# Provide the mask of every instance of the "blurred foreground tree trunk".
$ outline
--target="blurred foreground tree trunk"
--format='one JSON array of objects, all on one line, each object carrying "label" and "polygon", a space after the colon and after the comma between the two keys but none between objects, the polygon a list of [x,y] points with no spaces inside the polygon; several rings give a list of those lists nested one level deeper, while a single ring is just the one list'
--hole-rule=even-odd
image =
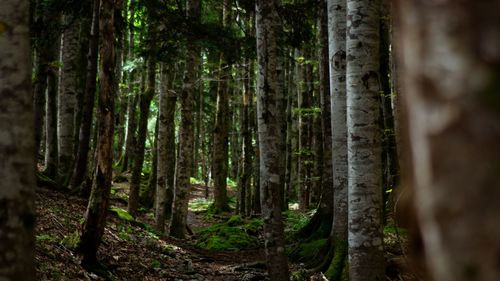
[{"label": "blurred foreground tree trunk", "polygon": [[422,233],[428,268],[433,280],[441,281],[472,280],[500,280],[499,254],[500,250],[500,165],[500,101],[499,97],[500,51],[500,0],[476,1],[412,1],[399,1],[401,47],[404,69],[402,73],[406,87],[405,95],[409,122],[417,214]]},{"label": "blurred foreground tree trunk", "polygon": [[35,176],[35,150],[33,102],[31,84],[30,42],[28,22],[29,16],[29,0],[1,0],[0,5],[0,101],[0,154],[2,158],[0,166],[0,237],[0,280],[35,280],[34,251],[34,237],[35,215],[34,198]]}]

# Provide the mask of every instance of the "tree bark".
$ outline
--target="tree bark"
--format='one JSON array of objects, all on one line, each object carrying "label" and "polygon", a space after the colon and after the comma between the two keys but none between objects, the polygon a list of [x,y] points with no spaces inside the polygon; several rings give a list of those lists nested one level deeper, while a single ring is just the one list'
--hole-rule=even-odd
[{"label": "tree bark", "polygon": [[260,187],[262,214],[264,225],[265,248],[267,265],[270,279],[276,281],[289,280],[289,272],[284,243],[283,222],[281,211],[281,203],[280,192],[283,183],[280,174],[279,138],[281,138],[280,127],[277,111],[282,109],[278,99],[277,70],[277,37],[276,33],[277,15],[276,7],[278,3],[274,0],[256,0],[256,21],[257,53],[259,68],[257,103],[257,113],[259,140],[261,152],[260,159]]},{"label": "tree bark", "polygon": [[[192,170],[192,162],[193,134],[193,112],[194,96],[196,80],[196,73],[198,70],[200,48],[194,40],[196,38],[188,38],[186,58],[186,63],[183,87],[181,94],[181,120],[179,138],[179,152],[178,161],[176,167],[175,194],[172,213],[172,219],[170,227],[170,235],[177,238],[186,238],[187,218],[188,205],[190,186],[190,173]],[[187,0],[187,17],[188,21],[194,24],[199,23],[200,19],[201,5],[200,0]]]},{"label": "tree bark", "polygon": [[89,43],[88,57],[86,78],[85,93],[84,100],[82,106],[82,121],[80,126],[79,139],[75,164],[69,186],[70,189],[79,188],[87,176],[88,157],[90,148],[90,142],[92,125],[96,88],[96,81],[98,62],[99,40],[99,0],[94,0],[93,7],[93,16],[91,32]]},{"label": "tree bark", "polygon": [[101,242],[104,231],[109,204],[109,199],[111,187],[112,173],[113,145],[114,123],[115,64],[114,23],[114,0],[101,0],[100,9],[99,24],[102,41],[99,52],[100,53],[99,94],[97,118],[98,120],[98,140],[96,154],[96,163],[94,179],[80,239],[79,250],[83,257],[82,264],[86,267],[94,266],[97,262],[96,252]]},{"label": "tree bark", "polygon": [[348,173],[347,148],[346,83],[346,0],[327,0],[328,9],[329,57],[331,113],[331,124],[333,180],[333,214],[334,212],[331,235],[332,249],[334,252],[334,256],[325,274],[330,279],[335,280],[340,279],[345,263],[347,263],[347,243],[348,235],[347,231],[348,221]]},{"label": "tree bark", "polygon": [[[131,166],[134,156],[134,152],[136,145],[136,133],[137,125],[136,110],[138,99],[135,87],[136,83],[136,71],[134,68],[128,75],[128,87],[127,92],[128,96],[127,107],[127,126],[125,144],[125,150],[122,165],[122,172],[127,171]],[[129,29],[129,35],[128,56],[129,60],[132,60],[134,55],[135,41],[135,29],[134,25],[135,15],[135,0],[130,0],[129,7],[130,24]]]},{"label": "tree bark", "polygon": [[500,207],[498,203],[500,182],[499,171],[500,147],[498,143],[500,136],[499,107],[500,37],[499,1],[469,1],[433,2],[412,0],[399,3],[400,30],[403,67],[402,76],[406,86],[404,95],[408,115],[415,193],[415,204],[422,233],[426,260],[430,274],[430,279],[443,281],[460,280],[500,280],[500,269],[498,262],[500,228],[498,223],[500,216]]},{"label": "tree bark", "polygon": [[58,173],[58,165],[57,124],[57,104],[59,68],[58,64],[59,60],[60,44],[60,12],[54,11],[49,11],[45,16],[44,22],[50,22],[49,37],[52,41],[48,43],[47,56],[48,67],[47,78],[47,88],[46,111],[46,121],[45,126],[46,132],[45,165],[45,169],[44,173],[49,177],[53,179],[57,179]]},{"label": "tree bark", "polygon": [[347,0],[347,39],[346,43],[347,57],[346,81],[347,91],[348,169],[349,186],[348,191],[348,200],[349,274],[351,280],[385,280],[383,249],[382,224],[381,155],[381,137],[379,123],[380,102],[379,93],[379,45],[380,1],[356,0]]},{"label": "tree bark", "polygon": [[[229,117],[229,81],[231,78],[231,67],[227,62],[225,53],[220,53],[220,74],[217,95],[217,110],[214,128],[213,159],[213,171],[212,171],[214,182],[214,207],[216,212],[228,211],[229,209],[227,194],[228,160],[228,135],[230,118]],[[223,26],[228,27],[231,20],[231,14],[232,0],[224,0],[223,5]]]},{"label": "tree bark", "polygon": [[0,77],[0,130],[0,154],[2,158],[0,170],[1,181],[0,186],[0,280],[35,280],[34,245],[35,212],[34,199],[35,175],[35,150],[33,102],[31,83],[30,41],[29,26],[29,1],[21,0],[5,0],[0,3],[0,66],[2,73]]},{"label": "tree bark", "polygon": [[74,159],[75,137],[75,112],[77,104],[77,93],[81,85],[79,80],[80,64],[80,43],[79,39],[80,25],[81,21],[75,11],[64,15],[64,24],[66,27],[63,35],[64,37],[62,49],[62,56],[61,87],[58,98],[58,138],[58,170],[61,177],[61,183],[64,184],[68,177],[72,167]]},{"label": "tree bark", "polygon": [[170,218],[172,210],[172,205],[174,188],[175,164],[175,125],[174,120],[177,97],[172,88],[173,84],[173,77],[171,69],[163,65],[161,71],[161,88],[159,100],[159,108],[158,151],[158,171],[156,191],[155,221],[157,230],[163,232],[165,228],[165,220]]},{"label": "tree bark", "polygon": [[[148,121],[151,102],[155,94],[156,74],[156,58],[157,34],[156,27],[154,22],[149,22],[148,32],[149,34],[149,46],[150,52],[148,58],[148,68],[147,89],[143,92],[139,98],[140,108],[140,114],[137,141],[134,154],[134,159],[130,185],[128,208],[128,212],[133,216],[135,216],[138,208],[142,168],[144,160],[145,146],[148,127]],[[149,9],[148,13],[151,15],[154,12]]]}]

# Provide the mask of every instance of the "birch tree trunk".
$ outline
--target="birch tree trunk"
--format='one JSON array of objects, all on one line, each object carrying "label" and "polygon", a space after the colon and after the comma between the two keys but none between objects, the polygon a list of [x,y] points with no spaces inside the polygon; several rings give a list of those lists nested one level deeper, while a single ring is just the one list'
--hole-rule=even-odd
[{"label": "birch tree trunk", "polygon": [[346,83],[347,89],[347,122],[348,144],[348,187],[348,212],[349,275],[351,280],[385,280],[382,231],[381,146],[381,137],[379,123],[380,104],[379,91],[379,36],[380,14],[380,1],[358,0],[347,0],[347,39],[346,43],[347,57]]},{"label": "birch tree trunk", "polygon": [[281,138],[280,127],[277,110],[281,110],[278,99],[277,70],[277,38],[276,34],[277,14],[276,7],[278,2],[274,0],[256,0],[256,21],[257,53],[259,69],[257,100],[257,114],[260,149],[260,198],[262,210],[262,216],[264,224],[265,250],[268,270],[270,279],[274,281],[289,280],[288,264],[285,252],[283,226],[280,202],[280,192],[282,185],[280,174],[280,159],[279,138]]},{"label": "birch tree trunk", "polygon": [[99,50],[100,56],[99,89],[98,110],[97,115],[98,125],[98,135],[96,155],[96,164],[92,189],[86,213],[79,245],[79,250],[83,257],[82,264],[87,267],[95,265],[97,261],[96,253],[101,242],[104,231],[108,211],[111,186],[112,172],[114,121],[115,50],[114,37],[114,10],[115,0],[101,0],[99,22],[102,43]]},{"label": "birch tree trunk", "polygon": [[29,25],[29,1],[21,0],[5,0],[0,2],[0,101],[0,154],[2,158],[0,166],[0,237],[0,279],[8,281],[20,280],[35,281],[34,246],[35,207],[34,202],[35,172],[35,150],[33,102],[31,84],[30,42]]},{"label": "birch tree trunk", "polygon": [[[172,214],[172,219],[170,227],[170,235],[177,238],[186,238],[187,218],[188,206],[190,187],[190,179],[192,168],[191,161],[194,141],[193,128],[193,106],[196,86],[195,88],[200,52],[200,47],[194,42],[195,38],[188,38],[184,79],[183,88],[181,94],[181,120],[179,138],[179,150],[178,161],[176,167],[175,190],[174,200]],[[201,5],[200,0],[187,0],[187,20],[194,24],[198,23],[200,19]]]},{"label": "birch tree trunk", "polygon": [[413,0],[401,2],[399,11],[402,27],[400,31],[402,56],[404,69],[402,73],[406,87],[405,96],[408,116],[415,185],[415,204],[422,233],[427,265],[433,280],[445,281],[480,280],[500,280],[500,269],[498,265],[500,249],[500,205],[498,200],[500,193],[499,161],[500,153],[499,83],[500,63],[500,1],[454,1],[434,2]]}]

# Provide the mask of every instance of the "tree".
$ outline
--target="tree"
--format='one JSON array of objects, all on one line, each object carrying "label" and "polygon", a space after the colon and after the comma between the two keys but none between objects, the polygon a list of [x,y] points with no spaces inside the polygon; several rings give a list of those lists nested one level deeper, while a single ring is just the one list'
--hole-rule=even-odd
[{"label": "tree", "polygon": [[346,50],[347,59],[346,80],[347,94],[348,176],[348,199],[349,275],[351,280],[384,280],[382,226],[381,151],[381,136],[379,126],[379,113],[380,107],[379,88],[379,47],[380,1],[354,0],[347,0],[347,27]]},{"label": "tree", "polygon": [[79,137],[74,168],[69,184],[69,188],[72,189],[78,188],[84,181],[87,176],[87,168],[90,145],[91,132],[95,99],[96,87],[96,80],[98,64],[99,38],[99,0],[93,0],[92,22],[91,33],[89,41],[88,59],[87,63],[85,91],[82,106],[82,121],[79,130]]},{"label": "tree", "polygon": [[434,280],[446,281],[455,280],[500,280],[500,271],[497,263],[500,243],[497,238],[500,234],[498,194],[500,185],[499,169],[500,147],[498,143],[500,132],[498,91],[499,92],[498,76],[500,68],[500,50],[499,46],[500,20],[498,13],[500,1],[481,1],[442,2],[410,1],[400,2],[399,12],[402,60],[404,68],[401,73],[406,85],[405,95],[408,118],[415,192],[415,204],[430,276]]},{"label": "tree", "polygon": [[135,148],[133,166],[129,194],[128,211],[131,215],[135,216],[138,209],[141,177],[144,160],[145,147],[147,134],[149,113],[152,99],[153,99],[155,93],[156,75],[156,59],[157,37],[156,23],[152,20],[155,18],[154,8],[150,6],[147,9],[150,21],[148,24],[149,48],[149,52],[147,65],[148,69],[147,80],[147,89],[139,96],[140,114],[136,147]]},{"label": "tree", "polygon": [[170,219],[171,214],[174,188],[175,164],[175,126],[174,121],[176,104],[177,98],[176,94],[172,89],[174,75],[171,75],[168,66],[163,64],[161,70],[161,89],[159,99],[159,117],[158,148],[158,172],[156,190],[156,195],[155,220],[157,231],[164,231],[165,219]]},{"label": "tree", "polygon": [[[174,200],[172,214],[172,219],[170,227],[170,235],[179,238],[185,238],[187,225],[187,216],[190,185],[190,173],[192,170],[192,154],[194,141],[193,126],[193,110],[196,75],[198,68],[200,49],[194,38],[192,34],[188,38],[186,56],[186,63],[183,86],[181,94],[181,120],[179,138],[179,153],[176,167],[175,190]],[[187,0],[187,18],[188,22],[194,25],[198,24],[200,19],[201,5],[200,0]]]},{"label": "tree", "polygon": [[87,267],[93,267],[97,262],[96,253],[104,232],[109,203],[109,198],[111,189],[112,169],[114,122],[114,103],[115,54],[114,11],[115,0],[100,0],[100,7],[99,24],[102,41],[99,51],[100,57],[98,110],[97,115],[98,122],[97,126],[98,134],[94,179],[80,239],[79,250],[83,255],[82,264]]},{"label": "tree", "polygon": [[45,53],[46,57],[40,62],[47,64],[47,82],[45,132],[45,169],[44,173],[49,177],[56,180],[58,176],[58,144],[57,121],[57,101],[58,91],[59,69],[59,57],[61,36],[60,29],[61,14],[56,5],[52,2],[49,6],[50,8],[44,12],[43,23],[48,25],[45,32],[41,33],[45,40],[51,40],[44,47],[46,48]]},{"label": "tree", "polygon": [[61,87],[58,98],[58,164],[58,170],[61,176],[61,183],[64,184],[68,177],[72,167],[74,159],[75,137],[75,125],[76,118],[75,113],[77,106],[77,95],[81,86],[79,77],[80,71],[80,41],[79,39],[81,18],[77,14],[76,7],[72,8],[76,11],[68,11],[64,16],[64,24],[66,27],[63,34],[62,56]]},{"label": "tree", "polygon": [[[229,81],[231,78],[231,67],[227,62],[227,55],[222,52],[220,55],[220,66],[219,70],[220,74],[220,80],[217,93],[217,110],[214,128],[213,159],[214,198],[214,207],[217,212],[227,211],[229,208],[227,197],[228,158],[228,135],[230,118],[229,117]],[[231,20],[231,13],[232,6],[230,0],[224,0],[223,5],[223,26],[228,27]]]},{"label": "tree", "polygon": [[340,278],[344,268],[344,264],[347,263],[347,243],[348,235],[347,231],[348,217],[348,178],[347,145],[346,88],[346,0],[327,0],[329,44],[328,42],[329,57],[331,112],[331,128],[333,171],[333,212],[334,214],[330,236],[331,244],[331,251],[333,251],[334,255],[325,274],[329,279],[336,280]]},{"label": "tree", "polygon": [[0,188],[0,279],[7,280],[35,280],[34,251],[34,237],[35,215],[34,198],[35,176],[35,150],[33,102],[31,84],[30,40],[29,33],[29,0],[7,0],[0,2],[0,68],[3,72],[0,76],[0,131],[0,154],[2,158],[0,173],[1,179]]},{"label": "tree", "polygon": [[264,233],[266,249],[266,257],[270,280],[289,280],[289,275],[287,259],[285,253],[283,225],[280,202],[280,192],[282,185],[280,174],[280,151],[278,146],[280,135],[280,124],[276,112],[280,109],[277,98],[278,94],[277,75],[276,69],[277,65],[277,38],[276,34],[277,14],[276,10],[277,0],[256,0],[256,17],[257,51],[259,70],[257,100],[257,113],[260,150],[260,198],[262,210],[262,216],[264,223]]},{"label": "tree", "polygon": [[[125,171],[130,168],[134,157],[134,150],[136,146],[136,132],[137,126],[136,109],[138,101],[137,95],[135,95],[136,91],[135,87],[136,81],[136,70],[132,69],[127,76],[128,80],[127,95],[128,93],[127,108],[127,126],[125,144],[125,150],[122,163],[122,171]],[[135,27],[134,23],[136,14],[135,10],[136,0],[129,0],[129,30],[128,57],[129,61],[133,60],[135,44]]]}]

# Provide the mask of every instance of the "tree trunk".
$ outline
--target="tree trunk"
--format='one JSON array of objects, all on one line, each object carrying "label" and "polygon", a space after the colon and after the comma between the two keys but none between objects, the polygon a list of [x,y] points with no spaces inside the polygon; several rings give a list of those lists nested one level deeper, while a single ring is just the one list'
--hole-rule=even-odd
[{"label": "tree trunk", "polygon": [[24,0],[5,0],[0,3],[0,24],[2,28],[0,32],[0,68],[3,72],[0,76],[0,125],[0,155],[2,155],[0,193],[0,280],[23,280],[30,281],[35,280],[34,245],[35,212],[34,199],[35,175],[35,151],[33,103],[31,83],[31,76],[29,18],[29,2]]},{"label": "tree trunk", "polygon": [[[194,141],[193,128],[193,112],[194,96],[196,80],[196,74],[198,67],[200,51],[200,47],[194,41],[195,38],[188,38],[184,79],[183,88],[181,94],[181,120],[179,138],[179,154],[176,169],[175,192],[170,229],[170,235],[177,238],[186,238],[188,204],[190,187],[190,173],[192,170],[192,150]],[[200,20],[201,5],[200,0],[187,0],[187,20],[194,24],[198,23]]]},{"label": "tree trunk", "polygon": [[381,137],[379,123],[380,100],[379,95],[379,49],[380,1],[356,0],[347,0],[347,66],[346,75],[347,97],[348,151],[348,171],[349,185],[348,192],[349,204],[348,208],[349,264],[349,274],[351,280],[385,280],[382,232],[382,222],[381,157]]},{"label": "tree trunk", "polygon": [[128,206],[128,212],[133,216],[135,216],[138,209],[140,188],[141,184],[141,177],[144,159],[145,147],[148,125],[148,121],[151,102],[155,94],[156,74],[156,28],[155,23],[150,22],[148,26],[150,55],[148,57],[147,88],[141,95],[139,98],[140,108],[140,115],[138,129],[137,143],[135,148],[132,174],[131,177]]},{"label": "tree trunk", "polygon": [[327,278],[334,280],[340,279],[341,274],[344,269],[344,263],[347,263],[348,215],[348,173],[347,150],[346,83],[346,0],[327,0],[328,8],[329,57],[331,105],[332,156],[333,176],[333,204],[334,212],[331,236],[332,244],[335,256],[332,260],[326,273]]},{"label": "tree trunk", "polygon": [[240,204],[239,213],[246,216],[250,214],[247,204],[248,193],[251,193],[250,187],[252,168],[252,152],[253,148],[252,143],[252,135],[249,126],[250,115],[249,108],[253,98],[251,87],[250,74],[249,72],[250,68],[250,60],[246,59],[243,71],[243,81],[244,79],[241,110],[240,117],[240,125],[242,141],[242,152],[241,154],[243,158],[241,164],[239,175],[239,200]]},{"label": "tree trunk", "polygon": [[155,193],[158,174],[157,172],[158,168],[158,145],[159,123],[159,115],[157,114],[156,118],[154,134],[151,146],[151,173],[150,173],[147,185],[144,189],[140,191],[140,204],[144,206],[149,209],[155,206]]},{"label": "tree trunk", "polygon": [[74,168],[70,182],[69,187],[71,189],[79,188],[84,181],[88,170],[87,168],[90,145],[90,141],[96,90],[96,82],[98,58],[99,34],[99,0],[94,0],[93,7],[93,16],[91,32],[89,43],[88,57],[86,78],[85,93],[82,112],[82,121],[80,126],[79,139],[76,159]]},{"label": "tree trunk", "polygon": [[163,65],[161,71],[161,88],[159,100],[159,106],[158,151],[158,170],[156,192],[155,223],[158,231],[163,232],[165,228],[165,220],[170,218],[172,210],[172,205],[174,188],[175,164],[175,125],[174,121],[176,104],[177,97],[172,88],[173,84],[174,76],[166,65]]},{"label": "tree trunk", "polygon": [[80,47],[79,34],[81,21],[76,14],[76,10],[74,14],[70,12],[64,16],[64,24],[66,27],[63,35],[64,37],[62,49],[62,67],[61,88],[58,99],[58,158],[58,171],[61,177],[60,183],[64,184],[68,177],[72,167],[74,159],[75,137],[75,113],[77,102],[77,93],[81,85],[79,80],[80,68]]},{"label": "tree trunk", "polygon": [[276,33],[277,15],[276,7],[278,3],[274,0],[256,0],[256,21],[257,53],[259,68],[257,106],[259,140],[261,152],[260,159],[260,187],[262,214],[264,229],[266,259],[270,279],[276,281],[289,280],[289,272],[284,243],[283,222],[280,203],[280,192],[282,185],[280,174],[280,149],[278,144],[281,137],[280,130],[280,122],[277,111],[282,109],[278,99],[277,70],[277,37]]},{"label": "tree trunk", "polygon": [[52,39],[48,46],[47,55],[48,68],[47,77],[47,88],[46,111],[46,124],[45,122],[46,136],[45,163],[45,169],[44,173],[49,177],[53,179],[57,179],[58,173],[58,160],[57,129],[57,104],[58,86],[59,66],[58,66],[60,46],[60,13],[52,11],[46,14],[45,22],[51,21],[50,30],[51,36],[48,38]]},{"label": "tree trunk", "polygon": [[114,19],[114,0],[101,0],[99,21],[100,31],[102,42],[100,49],[100,53],[99,94],[97,118],[98,122],[98,139],[96,155],[96,165],[95,176],[82,230],[79,246],[79,250],[83,255],[82,264],[86,267],[91,267],[97,263],[96,253],[104,232],[109,204],[109,199],[111,187],[112,173],[113,144],[114,124],[114,78],[115,72]]},{"label": "tree trunk", "polygon": [[400,31],[404,68],[402,72],[406,87],[405,96],[408,113],[415,191],[415,204],[422,233],[427,265],[432,279],[441,281],[462,280],[484,281],[489,280],[500,280],[500,269],[498,262],[500,247],[499,234],[500,205],[498,201],[500,189],[499,167],[500,149],[498,141],[500,137],[499,106],[500,34],[499,1],[454,1],[448,2],[400,1],[399,17],[403,26]]},{"label": "tree trunk", "polygon": [[[224,53],[220,53],[220,73],[217,97],[217,110],[214,131],[213,156],[213,171],[212,171],[214,182],[214,207],[216,212],[221,212],[229,210],[227,195],[228,160],[228,135],[230,118],[229,117],[229,81],[231,78],[231,66],[228,64]],[[226,27],[230,24],[231,16],[231,0],[224,0],[223,7],[223,26]]]},{"label": "tree trunk", "polygon": [[[136,109],[138,101],[138,98],[136,94],[135,83],[136,85],[136,72],[134,68],[128,75],[128,87],[127,92],[128,96],[127,107],[127,126],[125,144],[125,150],[123,159],[122,164],[122,172],[127,171],[131,165],[132,160],[134,157],[134,152],[136,145],[136,132],[137,126]],[[129,43],[128,56],[129,60],[132,60],[134,55],[135,41],[135,29],[134,25],[135,15],[135,0],[130,0],[129,7],[130,24],[129,29]]]}]

